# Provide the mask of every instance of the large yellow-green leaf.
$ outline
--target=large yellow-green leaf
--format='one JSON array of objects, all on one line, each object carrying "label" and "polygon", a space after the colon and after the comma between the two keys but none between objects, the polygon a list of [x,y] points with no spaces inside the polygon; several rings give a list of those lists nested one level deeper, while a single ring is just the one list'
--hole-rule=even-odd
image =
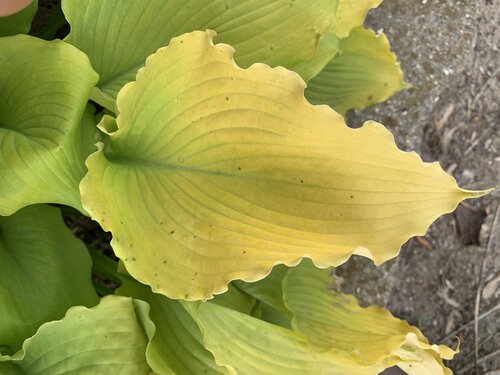
[{"label": "large yellow-green leaf", "polygon": [[126,83],[133,80],[139,68],[144,65],[146,57],[161,47],[168,45],[171,38],[187,32],[209,28],[217,31],[219,41],[231,44],[237,48],[236,61],[245,67],[257,62],[261,62],[276,66],[292,67],[301,61],[311,59],[315,54],[319,38],[328,32],[334,22],[337,0],[214,0],[200,1],[168,0],[63,0],[62,4],[65,15],[71,26],[71,32],[66,40],[87,54],[100,77],[97,90],[93,94],[92,99],[111,110],[115,110],[114,101],[118,91]]},{"label": "large yellow-green leaf", "polygon": [[197,375],[202,374],[227,374],[226,369],[217,365],[212,354],[204,347],[201,333],[196,323],[179,301],[171,300],[162,295],[152,293],[150,288],[139,283],[126,276],[123,276],[123,284],[116,292],[121,295],[133,297],[148,302],[150,306],[150,316],[155,328],[150,337],[146,352],[147,360],[151,368],[159,374]]},{"label": "large yellow-green leaf", "polygon": [[206,301],[195,306],[192,302],[185,304],[192,315],[197,321],[202,332],[205,345],[214,355],[215,359],[218,364],[227,368],[229,373],[241,375],[266,374],[273,375],[277,374],[318,375],[345,375],[352,374],[360,375],[377,374],[383,367],[377,366],[362,365],[347,357],[339,356],[332,352],[321,353],[310,350],[304,336],[291,330],[276,326],[253,317]]},{"label": "large yellow-green leaf", "polygon": [[34,333],[41,324],[48,321],[61,318],[69,307],[76,305],[92,306],[97,303],[98,299],[91,282],[91,261],[86,248],[65,225],[58,209],[50,206],[37,205],[27,207],[8,217],[0,217],[0,353],[10,354],[20,349],[23,341]]},{"label": "large yellow-green leaf", "polygon": [[78,185],[85,172],[82,140],[80,136],[80,122],[91,90],[98,78],[85,55],[74,47],[57,40],[48,42],[24,34],[0,39],[0,130],[0,215],[9,215],[21,208],[30,204],[41,203],[60,203],[82,209],[78,189]]},{"label": "large yellow-green leaf", "polygon": [[403,80],[403,74],[395,54],[391,52],[387,38],[384,34],[376,35],[374,31],[360,27],[353,30],[349,36],[340,42],[340,52],[324,68],[318,75],[308,82],[308,86],[305,93],[308,100],[315,104],[328,104],[341,113],[345,113],[348,109],[363,108],[385,100],[406,86]]},{"label": "large yellow-green leaf", "polygon": [[119,115],[115,123],[108,116],[101,128],[111,130],[107,143],[87,159],[88,173],[80,185],[84,206],[95,220],[113,234],[112,246],[132,276],[171,298],[204,299],[225,291],[230,280],[255,281],[265,277],[275,264],[295,265],[306,255],[322,266],[341,264],[353,253],[370,257],[378,264],[397,255],[400,247],[410,236],[422,234],[439,215],[452,211],[461,200],[484,194],[460,189],[453,178],[445,173],[437,163],[423,163],[416,153],[406,153],[397,149],[391,134],[380,124],[369,122],[359,129],[348,129],[341,116],[326,106],[312,106],[303,97],[304,83],[297,74],[280,67],[272,69],[259,63],[247,69],[237,67],[232,58],[232,48],[225,44],[212,45],[212,32],[193,32],[172,40],[170,45],[150,57],[135,81],[124,88],[116,99]]},{"label": "large yellow-green leaf", "polygon": [[31,23],[36,13],[38,0],[22,0],[24,1],[13,0],[7,1],[3,0],[0,4],[0,37],[3,37],[12,35],[28,33],[31,27]]},{"label": "large yellow-green leaf", "polygon": [[333,351],[338,355],[349,357],[361,364],[388,367],[396,363],[402,362],[405,369],[410,369],[427,362],[438,371],[431,374],[452,374],[443,365],[441,358],[451,359],[456,352],[445,346],[429,345],[427,340],[417,328],[411,326],[405,321],[395,318],[387,311],[376,306],[361,308],[353,296],[341,294],[329,288],[332,282],[328,269],[319,270],[309,260],[303,260],[301,264],[289,270],[283,282],[283,297],[285,304],[293,314],[292,325],[295,330],[303,334],[312,348],[318,352]]},{"label": "large yellow-green leaf", "polygon": [[363,25],[366,15],[371,8],[375,8],[382,3],[383,0],[339,0],[336,12],[336,20],[332,28],[333,31],[341,38],[347,37],[353,28]]},{"label": "large yellow-green leaf", "polygon": [[77,374],[116,374],[131,375],[150,374],[150,369],[147,364],[145,355],[147,339],[136,317],[136,308],[141,308],[142,301],[133,301],[129,298],[114,296],[107,296],[95,307],[90,309],[80,306],[70,308],[62,320],[45,323],[39,329],[35,335],[25,341],[21,350],[12,356],[0,356],[0,361],[11,362],[27,374],[48,375]]}]

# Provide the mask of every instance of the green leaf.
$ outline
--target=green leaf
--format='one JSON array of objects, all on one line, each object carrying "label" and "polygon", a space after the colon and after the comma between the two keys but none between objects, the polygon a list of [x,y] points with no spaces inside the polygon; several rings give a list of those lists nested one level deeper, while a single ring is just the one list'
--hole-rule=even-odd
[{"label": "green leaf", "polygon": [[152,293],[150,288],[139,283],[127,276],[123,276],[123,284],[117,291],[118,295],[131,296],[148,302],[150,306],[150,316],[155,326],[155,330],[150,332],[149,342],[146,353],[148,362],[152,369],[159,374],[179,374],[186,375],[191,374],[195,375],[202,374],[227,374],[226,370],[216,364],[213,355],[204,347],[201,333],[196,323],[179,301],[171,300],[164,296]]},{"label": "green leaf", "polygon": [[111,110],[115,110],[114,101],[119,90],[124,84],[133,80],[139,68],[144,65],[147,56],[155,52],[158,48],[168,45],[171,38],[191,31],[203,29],[212,29],[218,32],[217,40],[233,45],[238,51],[235,57],[239,65],[246,67],[256,62],[292,67],[302,61],[312,59],[315,55],[319,38],[327,33],[334,23],[337,0],[213,0],[193,2],[154,0],[145,1],[99,0],[63,0],[62,6],[67,19],[71,26],[71,31],[66,40],[87,54],[100,77],[97,90],[93,93],[92,99]]},{"label": "green leaf", "polygon": [[282,296],[283,291],[282,288],[282,282],[289,268],[283,265],[278,265],[273,268],[272,272],[260,281],[249,283],[237,280],[233,282],[236,287],[259,300],[263,303],[275,309],[286,317],[290,316],[290,312],[284,304]]},{"label": "green leaf", "polygon": [[71,232],[65,225],[58,209],[50,206],[37,205],[26,207],[10,217],[0,217],[0,352],[5,353],[12,353],[20,348],[23,341],[34,333],[41,324],[48,321],[61,318],[70,306],[77,305],[91,306],[97,303],[98,299],[91,282],[91,261],[86,248]]},{"label": "green leaf", "polygon": [[84,157],[85,153],[80,136],[80,122],[91,90],[98,78],[92,69],[86,56],[74,47],[57,40],[48,42],[24,34],[0,39],[0,95],[3,99],[0,104],[0,215],[9,215],[30,204],[41,203],[58,203],[68,205],[82,210],[78,189],[78,185],[85,172]]},{"label": "green leaf", "polygon": [[228,290],[224,293],[216,296],[211,302],[221,305],[246,314],[250,315],[255,307],[257,302],[256,299],[249,294],[245,293],[235,286],[231,284],[228,285]]},{"label": "green leaf", "polygon": [[0,374],[3,375],[26,375],[18,366],[10,362],[1,362],[0,360]]},{"label": "green leaf", "polygon": [[370,9],[375,8],[382,3],[383,0],[339,0],[336,12],[336,21],[331,30],[336,33],[338,37],[343,38],[347,37],[354,28],[363,25],[366,15]]},{"label": "green leaf", "polygon": [[360,27],[353,30],[347,38],[341,40],[340,45],[341,52],[334,57],[317,76],[310,81],[305,92],[307,100],[315,104],[328,104],[340,113],[344,113],[348,110],[353,108],[360,109],[384,101],[407,85],[403,81],[403,74],[395,54],[391,52],[388,40],[384,34],[376,35],[374,31]]},{"label": "green leaf", "polygon": [[170,298],[194,300],[210,298],[225,291],[230,280],[256,281],[265,277],[276,264],[296,265],[304,255],[325,266],[342,264],[353,253],[370,257],[378,264],[397,255],[401,244],[414,235],[421,235],[439,215],[452,211],[461,200],[486,194],[459,189],[453,178],[445,173],[437,163],[426,164],[414,153],[404,153],[397,148],[391,134],[380,124],[368,122],[360,129],[349,129],[341,117],[327,106],[311,106],[303,97],[304,83],[295,72],[257,64],[245,70],[237,67],[231,57],[232,47],[222,44],[212,45],[212,32],[193,32],[172,40],[170,45],[150,57],[134,83],[127,85],[119,94],[117,104],[119,115],[114,124],[108,119],[102,129],[116,128],[105,145],[87,159],[88,173],[80,185],[84,206],[95,220],[113,234],[112,247],[132,276]]},{"label": "green leaf", "polygon": [[70,308],[63,319],[43,324],[34,336],[25,341],[21,350],[12,356],[0,356],[0,361],[9,361],[17,366],[27,374],[47,375],[78,374],[118,374],[131,375],[150,374],[150,369],[146,362],[145,355],[147,340],[136,316],[136,309],[145,309],[142,301],[133,301],[129,298],[114,296],[107,296],[95,307],[90,309],[80,306]]},{"label": "green leaf", "polygon": [[387,367],[400,363],[409,368],[416,366],[421,361],[434,362],[434,368],[441,370],[432,374],[448,374],[449,370],[444,367],[440,356],[450,360],[456,352],[445,346],[429,345],[427,340],[418,329],[409,325],[406,321],[395,318],[387,311],[376,306],[361,308],[353,296],[341,294],[330,288],[332,281],[328,269],[318,270],[310,260],[304,260],[297,266],[289,270],[283,282],[283,298],[286,305],[293,314],[292,325],[294,329],[304,335],[312,349],[319,352],[333,351],[341,356],[348,356],[360,364]]},{"label": "green leaf", "polygon": [[320,38],[316,54],[312,59],[300,62],[289,68],[296,72],[307,82],[312,78],[319,74],[324,68],[333,58],[339,51],[339,39],[334,32],[329,32]]},{"label": "green leaf", "polygon": [[[37,11],[38,7],[38,0],[33,0],[27,6],[13,14],[6,16],[1,16],[4,12],[0,12],[0,37],[2,37],[19,34],[27,34],[30,30],[32,21]],[[7,8],[9,5],[16,6],[19,1],[11,1],[12,4],[7,4]],[[0,10],[7,10],[2,7]]]}]

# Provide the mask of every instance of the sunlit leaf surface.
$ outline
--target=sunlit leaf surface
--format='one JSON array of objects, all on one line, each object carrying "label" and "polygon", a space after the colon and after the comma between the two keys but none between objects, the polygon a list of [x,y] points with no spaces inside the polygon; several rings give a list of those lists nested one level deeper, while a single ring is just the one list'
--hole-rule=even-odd
[{"label": "sunlit leaf surface", "polygon": [[115,110],[114,100],[121,87],[134,79],[138,69],[143,66],[147,56],[167,45],[172,37],[196,30],[212,29],[218,32],[217,41],[233,45],[237,50],[235,58],[240,65],[246,67],[256,62],[292,67],[302,61],[312,59],[315,55],[319,38],[326,34],[335,21],[336,0],[219,0],[197,1],[162,0],[63,0],[62,4],[64,12],[71,26],[71,32],[66,40],[87,54],[100,77],[98,88],[94,91],[93,99],[109,109]]},{"label": "sunlit leaf surface", "polygon": [[112,246],[132,276],[152,286],[153,291],[175,298],[193,300],[209,298],[226,290],[229,281],[237,279],[252,281],[264,278],[275,264],[295,265],[306,255],[322,266],[342,264],[353,253],[370,257],[378,264],[397,255],[401,245],[411,236],[424,234],[429,225],[441,214],[452,211],[461,200],[484,194],[460,189],[453,178],[445,173],[437,163],[425,164],[417,155],[398,150],[391,134],[380,124],[369,122],[359,129],[347,128],[341,116],[326,106],[312,106],[303,98],[304,83],[295,72],[259,64],[242,70],[232,60],[232,48],[225,44],[212,45],[212,32],[193,32],[174,39],[169,46],[152,55],[134,83],[127,85],[118,96],[118,119],[104,118],[101,128],[109,133],[109,141],[86,160],[89,171],[81,185],[83,204],[94,219],[113,234]]},{"label": "sunlit leaf surface", "polygon": [[363,25],[366,15],[370,9],[375,8],[382,3],[383,0],[339,0],[336,12],[336,20],[331,30],[336,33],[338,37],[343,38],[347,37],[350,33],[352,29]]},{"label": "sunlit leaf surface", "polygon": [[[409,325],[406,321],[395,318],[387,311],[376,306],[361,308],[353,296],[342,294],[330,288],[332,281],[328,269],[319,270],[308,260],[303,260],[301,264],[289,270],[283,282],[283,296],[285,304],[293,314],[292,325],[295,330],[303,334],[312,348],[319,352],[332,351],[343,357],[349,357],[361,365],[378,365],[384,368],[397,364],[406,370],[414,370],[419,367],[434,368],[429,374],[451,374],[450,370],[445,368],[441,358],[451,359],[456,352],[445,346],[430,345],[418,328]],[[421,374],[417,372],[410,373]]]}]

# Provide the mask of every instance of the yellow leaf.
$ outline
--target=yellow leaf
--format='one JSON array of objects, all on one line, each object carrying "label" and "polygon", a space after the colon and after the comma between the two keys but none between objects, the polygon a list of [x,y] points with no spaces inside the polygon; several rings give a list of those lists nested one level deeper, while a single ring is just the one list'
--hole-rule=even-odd
[{"label": "yellow leaf", "polygon": [[382,3],[383,0],[339,0],[338,6],[336,12],[336,21],[332,27],[332,30],[341,38],[346,38],[353,28],[363,25],[366,15],[371,8],[375,8]]},{"label": "yellow leaf", "polygon": [[439,215],[452,211],[461,200],[485,193],[462,190],[437,164],[424,164],[416,154],[402,152],[396,147],[392,135],[380,124],[368,122],[360,129],[347,128],[341,116],[326,106],[312,106],[303,98],[304,82],[297,74],[280,67],[272,69],[265,65],[256,64],[247,69],[238,68],[232,58],[233,48],[224,44],[212,45],[213,32],[197,31],[174,38],[169,45],[148,58],[136,81],[125,86],[118,94],[116,128],[106,119],[109,138],[87,161],[88,173],[80,187],[84,205],[93,218],[113,234],[112,246],[132,276],[166,296],[191,300],[206,299],[225,291],[230,280],[255,281],[264,278],[275,264],[295,265],[306,255],[322,266],[337,265],[347,260],[352,253],[370,257],[378,264],[397,255],[400,247],[410,236],[422,234]]},{"label": "yellow leaf", "polygon": [[310,350],[305,339],[301,334],[285,328],[279,327],[248,315],[208,302],[195,305],[191,303],[183,303],[197,322],[203,334],[203,338],[206,348],[212,352],[218,365],[226,367],[230,374],[237,375],[273,375],[278,374],[301,375],[374,375],[383,370],[381,366],[362,365],[347,357],[340,356],[333,352],[327,352],[321,353]]},{"label": "yellow leaf", "polygon": [[353,296],[342,294],[329,288],[332,281],[328,269],[319,270],[308,260],[303,260],[301,264],[289,270],[283,281],[283,297],[285,304],[293,315],[292,326],[296,331],[304,335],[312,349],[320,352],[333,351],[337,356],[349,358],[361,365],[387,368],[396,364],[410,374],[424,374],[416,371],[420,368],[429,370],[426,374],[452,374],[443,364],[442,359],[451,359],[456,352],[443,345],[430,345],[419,329],[410,325],[406,321],[395,318],[390,312],[377,306],[360,307]]}]

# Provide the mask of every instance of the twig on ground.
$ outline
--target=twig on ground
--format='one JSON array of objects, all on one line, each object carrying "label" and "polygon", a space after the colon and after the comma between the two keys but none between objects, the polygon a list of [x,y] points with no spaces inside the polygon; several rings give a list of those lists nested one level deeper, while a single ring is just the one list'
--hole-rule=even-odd
[{"label": "twig on ground", "polygon": [[480,97],[483,95],[486,89],[490,83],[491,82],[495,79],[496,79],[498,75],[499,69],[497,69],[486,81],[482,86],[478,93],[475,95],[472,101],[471,106],[472,109],[476,107],[475,106]]},{"label": "twig on ground", "polygon": [[[475,320],[471,320],[452,331],[441,338],[437,340],[437,342],[442,343],[443,343],[455,337],[459,333],[466,329],[470,326],[474,324]],[[500,310],[500,304],[497,305],[481,314],[478,318],[478,321],[480,321],[499,310]]]},{"label": "twig on ground", "polygon": [[487,256],[492,245],[500,211],[500,203],[496,210],[489,237],[486,248],[484,252],[481,267],[479,273],[478,281],[478,285],[476,295],[474,315],[474,328],[475,360],[475,364],[476,374],[480,375],[479,370],[479,310],[481,297],[483,286],[483,276],[486,266]]},{"label": "twig on ground", "polygon": [[[480,364],[485,362],[489,360],[490,359],[494,358],[499,355],[500,355],[500,349],[489,354],[484,356],[479,359],[477,364]],[[472,368],[473,368],[475,364],[473,363],[470,364],[457,371],[457,374],[461,374],[465,373]]]}]

